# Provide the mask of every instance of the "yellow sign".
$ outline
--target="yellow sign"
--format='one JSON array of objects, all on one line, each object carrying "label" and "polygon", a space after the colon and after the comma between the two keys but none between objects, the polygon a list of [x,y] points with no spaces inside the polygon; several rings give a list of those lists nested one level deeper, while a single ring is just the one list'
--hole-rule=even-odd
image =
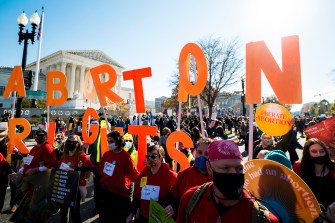
[{"label": "yellow sign", "polygon": [[140,187],[142,187],[146,186],[147,182],[147,177],[142,177],[140,183]]},{"label": "yellow sign", "polygon": [[259,107],[256,112],[255,116],[255,120],[257,124],[258,127],[264,132],[270,135],[275,136],[281,136],[287,133],[291,128],[291,124],[292,117],[290,113],[285,107],[278,104],[271,103],[267,103]]},{"label": "yellow sign", "polygon": [[270,160],[252,160],[245,163],[245,182],[244,187],[249,191],[257,198],[266,201],[263,203],[282,223],[301,222],[312,222],[320,215],[320,207],[313,193],[303,180],[294,172],[281,164]]}]

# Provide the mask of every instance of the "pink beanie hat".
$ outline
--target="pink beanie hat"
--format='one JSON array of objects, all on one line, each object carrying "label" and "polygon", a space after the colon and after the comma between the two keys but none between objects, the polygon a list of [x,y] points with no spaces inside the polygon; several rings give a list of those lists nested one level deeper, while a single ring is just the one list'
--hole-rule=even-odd
[{"label": "pink beanie hat", "polygon": [[226,159],[238,159],[242,160],[242,156],[237,145],[233,141],[229,140],[218,140],[220,141],[215,141],[211,142],[208,148],[208,160],[211,161]]}]

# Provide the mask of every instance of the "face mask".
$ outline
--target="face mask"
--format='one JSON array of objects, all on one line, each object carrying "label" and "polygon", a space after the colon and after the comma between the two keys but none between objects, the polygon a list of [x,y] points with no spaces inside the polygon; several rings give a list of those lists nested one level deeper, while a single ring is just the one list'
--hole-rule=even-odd
[{"label": "face mask", "polygon": [[238,200],[241,196],[243,188],[244,182],[244,174],[242,174],[220,173],[216,172],[212,169],[213,175],[213,182],[215,185],[219,190],[227,199],[232,200]]},{"label": "face mask", "polygon": [[111,151],[115,149],[116,147],[115,143],[111,143],[109,144],[108,145],[108,146]]},{"label": "face mask", "polygon": [[324,156],[312,157],[311,158],[312,161],[317,164],[325,164],[327,159],[326,158],[325,154]]},{"label": "face mask", "polygon": [[132,144],[132,142],[125,142],[125,147],[127,148],[131,148]]},{"label": "face mask", "polygon": [[62,141],[62,138],[56,138],[56,140],[55,141],[59,143],[63,142]]},{"label": "face mask", "polygon": [[271,146],[273,144],[273,140],[271,139],[262,139],[262,144],[266,146]]},{"label": "face mask", "polygon": [[207,160],[205,156],[200,156],[196,158],[195,159],[195,166],[198,170],[203,171],[207,171],[206,164],[206,160]]},{"label": "face mask", "polygon": [[77,146],[77,142],[70,142],[67,147],[68,151],[72,151],[71,152],[75,150]]}]

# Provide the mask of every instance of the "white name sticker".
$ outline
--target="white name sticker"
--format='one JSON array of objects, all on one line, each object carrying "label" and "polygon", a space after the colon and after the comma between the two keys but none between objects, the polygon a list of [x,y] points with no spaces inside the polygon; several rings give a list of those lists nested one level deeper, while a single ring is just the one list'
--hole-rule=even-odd
[{"label": "white name sticker", "polygon": [[103,173],[107,174],[108,176],[112,176],[115,168],[115,164],[109,163],[110,162],[105,162],[104,169],[103,168]]},{"label": "white name sticker", "polygon": [[35,156],[29,155],[26,157],[25,163],[26,165],[30,165],[34,157]]},{"label": "white name sticker", "polygon": [[160,186],[147,185],[143,187],[141,191],[141,199],[145,200],[149,200],[152,199],[156,201],[158,201],[160,189]]}]

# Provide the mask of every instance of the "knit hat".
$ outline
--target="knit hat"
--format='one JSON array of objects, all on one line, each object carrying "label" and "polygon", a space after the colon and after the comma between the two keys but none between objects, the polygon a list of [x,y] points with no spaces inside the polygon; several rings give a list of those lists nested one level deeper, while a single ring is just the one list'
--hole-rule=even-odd
[{"label": "knit hat", "polygon": [[211,161],[226,159],[238,159],[242,160],[242,156],[239,150],[239,148],[233,141],[229,140],[220,140],[211,142],[208,148],[208,160]]},{"label": "knit hat", "polygon": [[271,160],[279,163],[283,165],[292,170],[292,165],[290,161],[286,155],[282,150],[273,150],[266,154],[267,155],[263,158],[266,160]]}]

